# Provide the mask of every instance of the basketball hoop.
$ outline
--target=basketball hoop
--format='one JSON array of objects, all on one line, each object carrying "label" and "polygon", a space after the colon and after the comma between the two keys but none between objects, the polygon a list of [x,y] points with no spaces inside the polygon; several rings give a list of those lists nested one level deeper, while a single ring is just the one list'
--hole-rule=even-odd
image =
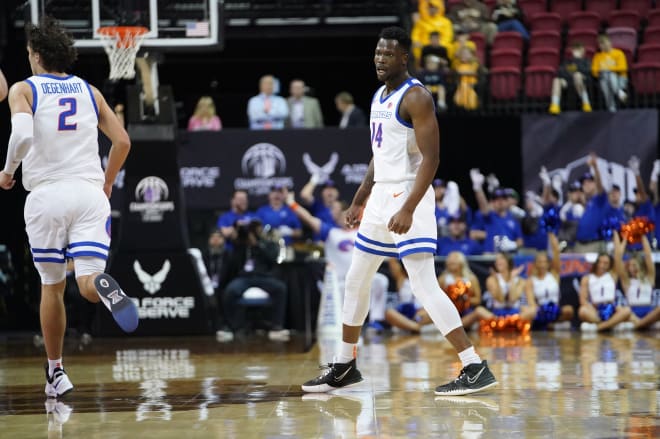
[{"label": "basketball hoop", "polygon": [[99,28],[97,32],[103,42],[105,51],[108,56],[110,67],[109,79],[113,80],[124,79],[132,79],[135,75],[135,59],[144,37],[149,29],[141,26],[108,26]]}]

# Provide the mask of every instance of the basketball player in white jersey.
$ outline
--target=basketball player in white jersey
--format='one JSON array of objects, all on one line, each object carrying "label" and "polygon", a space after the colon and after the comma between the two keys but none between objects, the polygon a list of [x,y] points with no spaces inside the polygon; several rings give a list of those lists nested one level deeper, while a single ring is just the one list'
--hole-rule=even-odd
[{"label": "basketball player in white jersey", "polygon": [[356,365],[357,344],[362,326],[369,308],[369,292],[373,276],[385,257],[401,257],[409,276],[413,291],[440,331],[459,353],[463,368],[457,379],[435,389],[437,395],[460,395],[472,393],[494,386],[498,383],[485,362],[480,359],[465,332],[455,306],[438,285],[434,263],[437,241],[434,192],[431,187],[439,162],[439,132],[432,95],[419,82],[410,76],[407,69],[411,40],[406,31],[396,26],[382,29],[375,51],[374,61],[378,79],[385,83],[376,92],[372,101],[370,122],[373,157],[363,181],[358,189],[346,214],[346,220],[349,225],[359,225],[353,257],[347,274],[343,310],[343,341],[340,353],[324,374],[303,384],[302,389],[306,392],[326,392],[363,381]]},{"label": "basketball player in white jersey", "polygon": [[[66,258],[73,258],[78,286],[82,295],[91,302],[103,302],[123,330],[133,332],[138,324],[137,308],[131,299],[126,296],[113,278],[104,273],[110,242],[109,230],[110,212],[109,198],[114,180],[125,160],[130,148],[128,135],[98,90],[79,77],[64,73],[77,58],[72,39],[53,18],[47,18],[38,26],[32,26],[28,32],[28,57],[33,76],[12,86],[8,95],[12,118],[12,128],[5,167],[0,174],[0,187],[7,190],[15,186],[14,173],[22,162],[22,183],[29,192],[24,211],[26,228],[34,264],[41,278],[40,320],[47,357],[45,393],[50,397],[59,397],[74,389],[62,364],[62,351],[66,320],[63,298],[65,288]],[[104,175],[98,153],[98,127],[113,141]]]}]

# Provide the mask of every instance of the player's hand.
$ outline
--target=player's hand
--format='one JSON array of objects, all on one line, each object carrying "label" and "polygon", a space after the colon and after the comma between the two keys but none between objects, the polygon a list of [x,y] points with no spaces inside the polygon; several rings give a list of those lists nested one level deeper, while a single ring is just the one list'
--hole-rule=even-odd
[{"label": "player's hand", "polygon": [[3,171],[0,171],[0,187],[5,190],[9,190],[13,188],[15,184],[15,179],[14,181],[13,175],[7,173]]},{"label": "player's hand", "polygon": [[402,209],[398,211],[395,215],[393,215],[388,224],[388,230],[394,233],[399,234],[404,234],[409,231],[412,224],[413,213]]},{"label": "player's hand", "polygon": [[113,185],[110,183],[105,183],[103,187],[103,190],[109,200],[111,197]]},{"label": "player's hand", "polygon": [[345,221],[347,226],[352,228],[357,226],[360,222],[362,216],[363,208],[364,207],[352,204],[346,211],[346,217]]}]

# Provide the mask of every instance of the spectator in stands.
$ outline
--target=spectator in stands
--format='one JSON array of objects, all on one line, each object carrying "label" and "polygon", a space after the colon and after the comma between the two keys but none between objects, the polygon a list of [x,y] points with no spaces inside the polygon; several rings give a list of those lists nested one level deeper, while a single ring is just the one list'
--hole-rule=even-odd
[{"label": "spectator in stands", "polygon": [[[474,273],[470,269],[464,254],[459,251],[452,251],[447,256],[445,263],[445,269],[438,277],[439,284],[442,289],[452,300],[459,311],[463,327],[467,329],[471,328],[474,324],[483,319],[490,319],[495,316],[481,305],[481,287],[478,279]],[[456,288],[465,288],[465,292],[460,297],[456,297]],[[464,299],[468,299],[466,304]]]},{"label": "spectator in stands", "polygon": [[523,244],[521,227],[519,222],[510,211],[507,199],[507,195],[503,189],[496,189],[492,195],[492,204],[489,204],[482,188],[485,178],[478,169],[471,169],[470,174],[476,199],[479,207],[479,212],[475,215],[474,228],[485,232],[485,239],[483,245],[484,252],[509,252],[517,250]]},{"label": "spectator in stands", "polygon": [[624,258],[627,242],[619,237],[618,233],[613,233],[614,245],[614,265],[620,281],[627,303],[631,309],[630,321],[635,329],[646,329],[660,319],[660,294],[654,289],[655,283],[655,267],[650,243],[646,236],[642,237],[643,256],[631,256],[626,265]]},{"label": "spectator in stands", "polygon": [[235,190],[230,201],[230,210],[219,217],[217,222],[217,226],[229,246],[231,241],[235,240],[236,236],[236,230],[234,225],[238,221],[249,219],[254,215],[248,212],[249,202],[247,190]]},{"label": "spectator in stands", "polygon": [[289,113],[288,106],[286,100],[276,94],[275,89],[276,79],[271,75],[265,75],[260,78],[259,85],[259,94],[249,99],[247,111],[250,129],[257,130],[283,129]]},{"label": "spectator in stands", "polygon": [[580,98],[582,103],[582,111],[587,112],[591,112],[592,110],[587,89],[591,76],[590,72],[591,68],[590,60],[585,58],[585,49],[583,43],[575,42],[571,47],[571,59],[566,59],[561,65],[559,69],[559,75],[553,81],[551,102],[549,113],[558,115],[561,111],[561,98],[562,90],[569,88],[569,84],[571,84]]},{"label": "spectator in stands", "polygon": [[551,260],[545,250],[537,252],[527,280],[525,284],[527,296],[535,298],[533,303],[537,310],[534,323],[535,329],[543,329],[550,327],[557,329],[570,329],[570,321],[573,317],[574,311],[570,304],[561,305],[560,276],[561,267],[559,243],[554,233],[548,233],[547,239],[551,253]]},{"label": "spectator in stands", "polygon": [[466,110],[476,110],[479,105],[479,100],[477,92],[475,88],[478,83],[479,67],[479,63],[473,50],[463,46],[457,53],[453,63],[453,70],[457,78],[457,87],[454,96],[454,103],[459,107]]},{"label": "spectator in stands", "polygon": [[209,311],[213,327],[216,331],[216,337],[218,341],[230,341],[233,337],[233,333],[226,330],[222,315],[223,313],[220,304],[222,301],[222,291],[220,290],[221,278],[223,274],[223,266],[227,259],[228,250],[225,244],[225,239],[222,233],[218,228],[210,232],[206,249],[203,255],[208,275],[212,283],[214,291],[214,296],[210,297],[208,301]]},{"label": "spectator in stands", "polygon": [[613,48],[610,40],[607,35],[599,35],[598,40],[600,51],[595,54],[592,63],[592,73],[595,78],[598,78],[608,111],[615,112],[617,108],[617,98],[621,103],[625,103],[627,99],[626,89],[628,80],[627,75],[628,68],[625,54],[619,49]]},{"label": "spectator in stands", "polygon": [[[296,203],[291,192],[287,198],[287,204],[300,220],[312,230],[324,243],[324,256],[327,263],[326,267],[331,266],[335,272],[339,297],[343,297],[344,293],[346,275],[350,266],[357,230],[347,226],[345,212],[349,206],[344,202],[334,198],[331,204],[331,217],[329,222],[311,214],[307,209]],[[385,316],[389,283],[388,277],[381,273],[376,273],[372,281],[370,292],[369,322],[367,327],[380,331],[384,329],[381,322],[385,321]]]},{"label": "spectator in stands", "polygon": [[[660,174],[660,160],[655,159],[650,177],[649,182],[649,188],[652,195],[653,210],[655,218],[660,218],[660,194],[658,188],[658,177]],[[656,223],[655,232],[655,236],[656,242],[660,243],[660,224]]]},{"label": "spectator in stands", "polygon": [[578,223],[584,212],[586,202],[580,181],[574,181],[568,186],[567,201],[561,207],[559,211],[559,215],[561,222],[558,238],[563,241],[571,248],[575,245]]},{"label": "spectator in stands", "polygon": [[1,69],[0,70],[0,102],[7,98],[8,91],[8,85],[5,77]]},{"label": "spectator in stands", "polygon": [[523,14],[521,9],[516,4],[515,0],[497,0],[497,3],[493,11],[492,16],[493,21],[497,24],[497,28],[499,32],[508,31],[514,31],[520,33],[525,40],[529,40],[530,36],[527,30],[523,24]]},{"label": "spectator in stands", "polygon": [[306,96],[306,86],[303,80],[299,79],[295,79],[290,82],[290,95],[288,99],[289,115],[287,126],[294,128],[321,128],[324,126],[323,117],[318,99],[310,96]]},{"label": "spectator in stands", "polygon": [[[636,182],[635,192],[634,209],[631,216],[636,217],[645,217],[655,223],[656,217],[652,202],[646,191],[640,172],[640,161],[638,157],[633,155],[630,158],[628,162],[628,168],[632,171],[635,176]],[[635,248],[635,250],[639,250],[642,248]]]},{"label": "spectator in stands", "polygon": [[[487,305],[487,309],[497,316],[519,315],[521,320],[531,322],[536,315],[536,309],[533,296],[529,291],[525,291],[525,282],[520,276],[525,267],[522,265],[514,269],[512,256],[499,252],[496,255],[491,274],[486,280],[486,288],[487,292],[484,295],[484,301]],[[525,301],[523,302],[523,296],[525,296]]]},{"label": "spectator in stands", "polygon": [[226,252],[225,242],[225,238],[220,229],[215,229],[210,233],[208,241],[207,250],[205,254],[205,259],[207,271],[213,285],[214,289],[218,289],[220,282],[220,277],[222,273],[222,264],[225,252]]},{"label": "spectator in stands", "polygon": [[220,131],[222,128],[222,124],[220,119],[217,115],[215,105],[212,98],[209,96],[202,96],[197,103],[193,114],[190,118],[188,124],[188,131]]},{"label": "spectator in stands", "polygon": [[[262,225],[259,220],[253,219],[246,222],[238,221],[235,225],[237,232],[237,238],[234,250],[227,255],[227,259],[223,266],[223,274],[221,275],[222,303],[224,318],[230,327],[222,331],[231,333],[245,329],[245,308],[238,303],[249,288],[256,287],[266,291],[272,303],[271,326],[268,336],[272,340],[286,341],[289,337],[289,331],[284,328],[287,294],[286,285],[272,273],[279,253],[279,246],[271,240],[264,238]],[[234,336],[227,336],[222,340],[229,340]]]},{"label": "spectator in stands", "polygon": [[431,15],[430,8],[434,6],[437,10],[437,13],[444,16],[446,11],[445,4],[444,0],[419,0],[413,2],[418,4],[417,5],[418,18],[427,18]]},{"label": "spectator in stands", "polygon": [[430,39],[429,44],[423,46],[420,58],[415,60],[417,68],[421,68],[423,66],[421,64],[428,55],[433,55],[440,58],[440,62],[442,67],[448,67],[450,58],[448,49],[442,45],[440,39],[440,35],[437,31],[433,31],[430,35]]},{"label": "spectator in stands", "polygon": [[437,254],[440,256],[447,256],[452,252],[457,251],[465,255],[478,255],[482,253],[482,249],[480,244],[477,241],[470,238],[467,233],[467,224],[464,215],[456,215],[450,217],[448,221],[448,236],[441,237],[438,241],[438,250]]},{"label": "spectator in stands", "polygon": [[339,125],[339,128],[360,127],[367,125],[367,120],[363,111],[359,107],[355,106],[353,97],[349,92],[343,91],[336,95],[335,100],[336,108],[342,115]]},{"label": "spectator in stands", "polygon": [[458,186],[453,180],[446,183],[441,179],[434,179],[432,183],[434,191],[436,205],[435,210],[435,214],[439,237],[445,236],[449,235],[448,228],[449,219],[454,216],[462,216],[468,220],[471,218],[471,212],[465,201],[461,196]]},{"label": "spectator in stands", "polygon": [[420,60],[422,48],[430,43],[430,34],[435,31],[439,33],[441,45],[448,49],[454,39],[452,22],[441,14],[440,9],[443,0],[429,0],[428,5],[428,14],[424,14],[420,13],[420,18],[414,25],[411,34],[413,56],[415,60]]},{"label": "spectator in stands", "polygon": [[301,190],[299,195],[302,202],[309,210],[311,215],[317,218],[324,223],[333,224],[337,226],[343,225],[335,222],[335,217],[332,213],[332,209],[335,203],[339,198],[339,192],[335,185],[334,181],[329,179],[324,181],[321,185],[320,198],[314,197],[314,192],[319,182],[319,176],[313,175]]},{"label": "spectator in stands", "polygon": [[449,55],[452,62],[456,59],[456,57],[460,50],[466,48],[476,55],[477,48],[475,43],[471,40],[469,34],[461,31],[457,31],[455,39],[450,48]]},{"label": "spectator in stands", "polygon": [[[536,251],[546,250],[548,246],[547,237],[547,230],[543,225],[541,220],[545,211],[542,198],[532,191],[528,191],[525,195],[525,215],[521,220],[521,227],[523,238],[523,246],[527,249],[532,249]],[[548,208],[556,207],[556,200],[558,196],[555,190],[555,194],[551,196],[552,200],[548,206]]]},{"label": "spectator in stands", "polygon": [[616,287],[618,276],[614,271],[612,256],[601,252],[592,266],[590,273],[582,277],[579,296],[580,306],[578,314],[581,321],[581,330],[585,332],[605,331],[629,319],[631,314],[630,308],[624,305],[624,299]]},{"label": "spectator in stands", "polygon": [[435,100],[437,111],[443,112],[446,110],[445,89],[446,65],[446,61],[434,55],[428,55],[423,59],[424,68],[418,71],[416,76],[432,94]]},{"label": "spectator in stands", "polygon": [[489,45],[491,44],[497,31],[497,27],[490,19],[490,14],[487,6],[482,2],[478,0],[464,0],[460,3],[456,3],[450,9],[448,17],[453,23],[455,32],[463,32],[468,33],[479,32],[483,33]]},{"label": "spectator in stands", "polygon": [[576,252],[599,252],[604,251],[604,243],[600,231],[602,224],[606,217],[609,206],[607,194],[603,187],[596,156],[593,153],[589,158],[587,163],[590,167],[592,171],[584,174],[581,178],[582,190],[585,196],[586,202],[584,213],[579,219],[576,234],[576,243],[574,248]]},{"label": "spectator in stands", "polygon": [[302,236],[302,227],[300,222],[294,212],[286,205],[285,201],[288,194],[288,189],[282,185],[276,184],[272,186],[268,196],[268,204],[261,207],[255,212],[255,216],[260,219],[264,226],[269,226],[270,229],[277,232],[284,240],[287,246],[292,244],[293,240]]}]

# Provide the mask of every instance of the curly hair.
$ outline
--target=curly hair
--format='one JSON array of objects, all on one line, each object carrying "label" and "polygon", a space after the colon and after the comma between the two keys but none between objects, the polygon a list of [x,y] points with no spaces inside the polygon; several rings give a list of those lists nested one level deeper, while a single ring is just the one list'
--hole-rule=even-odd
[{"label": "curly hair", "polygon": [[29,25],[26,30],[27,38],[27,43],[31,50],[39,54],[41,66],[48,72],[64,72],[77,60],[77,54],[72,37],[66,30],[62,28],[57,20],[52,17],[46,16],[41,21],[39,25]]},{"label": "curly hair", "polygon": [[401,48],[406,52],[409,52],[412,45],[411,38],[407,32],[403,28],[395,26],[391,26],[382,29],[379,35],[379,38],[389,40],[396,40]]}]

